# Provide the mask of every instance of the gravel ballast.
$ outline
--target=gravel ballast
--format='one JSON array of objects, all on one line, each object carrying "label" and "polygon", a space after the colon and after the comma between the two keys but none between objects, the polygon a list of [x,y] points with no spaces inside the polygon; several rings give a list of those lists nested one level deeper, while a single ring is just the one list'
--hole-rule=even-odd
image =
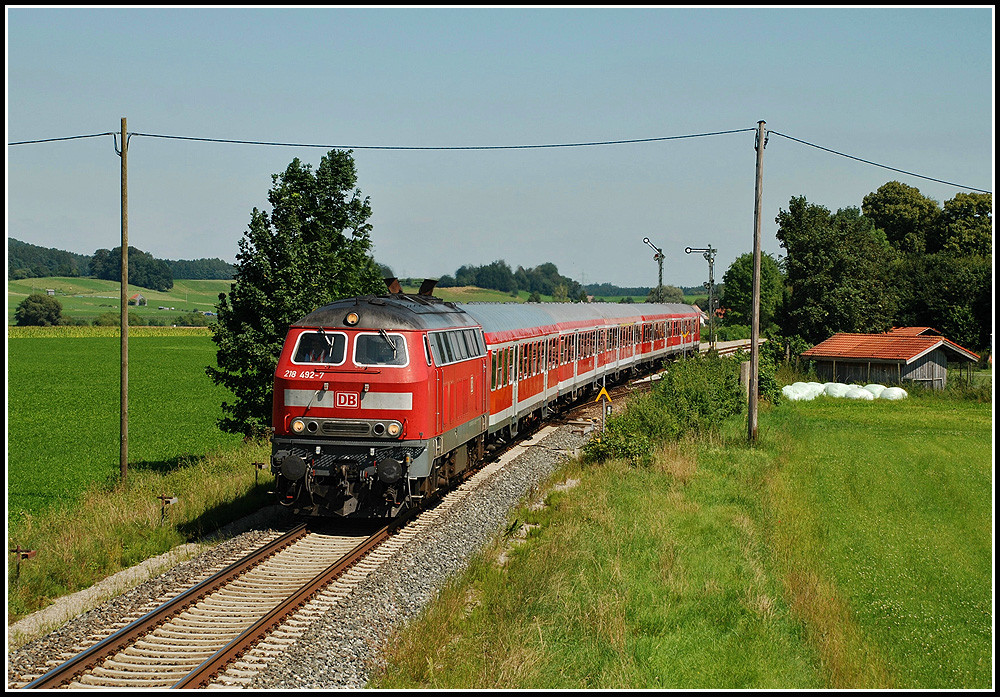
[{"label": "gravel ballast", "polygon": [[[559,464],[584,444],[588,437],[571,425],[562,425],[534,446],[529,446],[506,466],[444,513],[436,525],[420,533],[360,582],[350,595],[311,623],[300,638],[253,679],[250,689],[300,689],[363,688],[384,644],[392,632],[417,615],[451,577],[465,568],[471,555],[492,541],[504,526],[509,512],[531,492],[541,486]],[[170,594],[179,593],[277,533],[278,522],[270,523],[265,515],[256,519],[254,528],[221,543],[66,623],[59,629],[8,654],[8,687],[21,685],[21,676],[37,676],[52,668],[44,662],[62,659],[116,630],[124,622],[146,613]]]}]

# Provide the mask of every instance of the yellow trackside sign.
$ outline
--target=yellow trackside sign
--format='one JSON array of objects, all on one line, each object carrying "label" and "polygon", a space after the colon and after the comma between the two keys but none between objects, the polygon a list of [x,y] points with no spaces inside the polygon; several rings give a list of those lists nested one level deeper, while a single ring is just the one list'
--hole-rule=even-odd
[{"label": "yellow trackside sign", "polygon": [[602,397],[606,399],[610,404],[612,400],[604,387],[603,386],[595,401],[596,402],[600,401]]}]

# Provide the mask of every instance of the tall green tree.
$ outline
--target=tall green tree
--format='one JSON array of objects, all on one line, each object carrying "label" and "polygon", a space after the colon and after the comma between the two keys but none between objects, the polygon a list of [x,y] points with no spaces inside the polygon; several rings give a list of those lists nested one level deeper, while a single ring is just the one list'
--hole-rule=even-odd
[{"label": "tall green tree", "polygon": [[808,203],[804,197],[792,197],[788,211],[781,210],[776,219],[778,226],[777,238],[786,251],[785,267],[791,292],[782,323],[785,336],[799,336],[814,344],[837,332],[882,332],[891,326],[896,307],[895,295],[888,281],[889,266],[897,256],[883,233],[855,207],[843,208],[832,214],[825,207]]},{"label": "tall green tree", "polygon": [[266,434],[270,421],[274,373],[284,338],[290,324],[317,307],[346,297],[385,293],[385,286],[371,252],[370,202],[356,186],[357,174],[351,151],[332,150],[323,157],[315,171],[296,157],[282,173],[272,175],[272,187],[268,194],[271,213],[254,208],[247,231],[239,244],[233,284],[229,294],[220,294],[212,340],[217,344],[217,367],[207,367],[208,376],[231,391],[234,399],[223,403],[220,429],[252,438]]},{"label": "tall green tree", "polygon": [[982,193],[958,193],[953,199],[946,201],[939,222],[928,241],[928,252],[944,252],[961,255],[976,255],[984,257],[992,257],[992,194]]},{"label": "tall green tree", "polygon": [[862,212],[877,228],[882,230],[890,244],[899,252],[907,254],[922,253],[927,250],[928,239],[939,224],[941,209],[937,202],[921,194],[918,189],[895,181],[890,181],[883,185],[876,191],[864,197],[862,205]]},{"label": "tall green tree", "polygon": [[[724,289],[720,304],[725,310],[724,316],[725,324],[730,326],[743,325],[750,326],[752,319],[752,300],[753,254],[748,252],[736,258],[724,275]],[[759,319],[762,330],[768,328],[774,320],[783,296],[784,284],[783,276],[777,261],[769,254],[761,254],[761,263]]]}]

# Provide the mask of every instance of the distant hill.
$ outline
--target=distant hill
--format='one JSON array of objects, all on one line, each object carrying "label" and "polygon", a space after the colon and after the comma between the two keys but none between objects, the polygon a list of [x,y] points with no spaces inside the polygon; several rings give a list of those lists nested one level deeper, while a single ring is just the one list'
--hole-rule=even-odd
[{"label": "distant hill", "polygon": [[89,276],[91,257],[52,248],[45,248],[20,241],[13,238],[8,238],[8,280],[15,280],[36,277],[62,276],[66,277]]},{"label": "distant hill", "polygon": [[[77,254],[53,248],[46,248],[17,240],[13,238],[8,238],[8,280],[44,277],[85,277],[93,274],[92,264],[94,256]],[[204,280],[228,280],[233,278],[234,266],[218,258],[210,259],[204,258],[193,260],[162,260],[169,269],[173,279]]]}]

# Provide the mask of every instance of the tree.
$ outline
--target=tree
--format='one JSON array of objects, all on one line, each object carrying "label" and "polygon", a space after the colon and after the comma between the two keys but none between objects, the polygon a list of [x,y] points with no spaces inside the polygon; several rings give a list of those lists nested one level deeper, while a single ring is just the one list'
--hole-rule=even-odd
[{"label": "tree", "polygon": [[289,324],[318,307],[346,297],[385,293],[385,286],[371,253],[370,201],[356,187],[357,175],[351,151],[332,150],[324,156],[314,173],[311,166],[294,159],[283,173],[272,175],[272,187],[268,194],[271,213],[253,208],[247,231],[239,244],[233,284],[229,294],[220,294],[212,340],[217,344],[217,366],[205,369],[214,382],[231,390],[234,400],[222,404],[223,416],[218,423],[222,430],[253,438],[265,435],[270,419],[274,371]]},{"label": "tree", "polygon": [[989,347],[991,343],[992,311],[992,264],[990,258],[977,255],[959,255],[944,252],[937,254],[906,257],[898,262],[892,275],[899,287],[901,301],[896,323],[902,326],[930,326],[940,331],[948,338],[965,347],[975,350]]},{"label": "tree", "polygon": [[[662,289],[662,303],[684,303],[684,292],[678,287],[670,285],[664,285]],[[653,287],[649,292],[645,300],[646,303],[653,303],[658,302],[657,297],[658,297],[657,288]]]},{"label": "tree", "polygon": [[876,191],[864,197],[862,205],[862,212],[877,228],[882,230],[890,244],[898,251],[905,253],[923,253],[927,248],[928,238],[937,225],[941,210],[937,202],[922,195],[918,189],[895,181],[889,181]]},{"label": "tree", "polygon": [[812,343],[817,343],[838,332],[883,332],[891,326],[896,307],[896,297],[889,283],[889,268],[896,256],[884,233],[856,208],[845,208],[832,215],[826,207],[807,203],[804,197],[792,197],[788,211],[781,210],[776,218],[779,228],[776,236],[787,252],[785,266],[791,292],[782,324],[786,336],[800,336]]},{"label": "tree", "polygon": [[962,255],[976,255],[987,257],[992,256],[992,195],[981,193],[958,193],[954,198],[946,202],[938,225],[928,239],[928,251],[935,252],[942,251]]},{"label": "tree", "polygon": [[[173,275],[166,262],[156,259],[150,254],[129,245],[128,253],[128,284],[160,291],[167,291],[173,287]],[[121,246],[111,250],[97,249],[91,263],[91,272],[96,278],[115,281],[121,281]]]},{"label": "tree", "polygon": [[[751,325],[752,311],[753,253],[746,253],[737,258],[724,275],[724,291],[719,305],[725,309],[725,325]],[[761,329],[766,329],[773,321],[782,299],[784,282],[778,263],[771,254],[761,254],[759,321]]]},{"label": "tree", "polygon": [[60,323],[62,306],[56,298],[45,294],[33,293],[25,298],[17,307],[15,311],[15,323],[19,326],[52,326]]}]

